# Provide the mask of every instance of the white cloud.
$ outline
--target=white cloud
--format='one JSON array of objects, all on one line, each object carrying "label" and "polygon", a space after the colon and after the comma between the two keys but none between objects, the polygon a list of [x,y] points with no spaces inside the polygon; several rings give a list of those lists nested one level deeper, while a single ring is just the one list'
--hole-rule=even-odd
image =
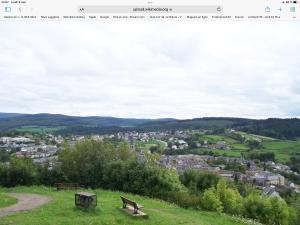
[{"label": "white cloud", "polygon": [[11,112],[36,113],[42,112],[70,114],[128,117],[168,117],[187,118],[207,116],[232,116],[257,118],[268,117],[300,117],[300,64],[300,25],[292,23],[256,23],[252,22],[234,23],[223,23],[213,22],[209,23],[173,22],[114,22],[104,23],[70,22],[32,23],[14,22],[0,25],[0,112]]}]

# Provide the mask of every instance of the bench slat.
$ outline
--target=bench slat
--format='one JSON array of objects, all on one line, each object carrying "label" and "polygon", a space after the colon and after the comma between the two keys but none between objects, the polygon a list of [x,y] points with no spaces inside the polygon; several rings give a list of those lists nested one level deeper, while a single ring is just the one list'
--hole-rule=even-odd
[{"label": "bench slat", "polygon": [[126,207],[126,204],[128,204],[134,207],[134,213],[137,213],[139,209],[144,208],[144,206],[142,205],[140,205],[133,201],[122,196],[120,196],[123,203],[123,207]]}]

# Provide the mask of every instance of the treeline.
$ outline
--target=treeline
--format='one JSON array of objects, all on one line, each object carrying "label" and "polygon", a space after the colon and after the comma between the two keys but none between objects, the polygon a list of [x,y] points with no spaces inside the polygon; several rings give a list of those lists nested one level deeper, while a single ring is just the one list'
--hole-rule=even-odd
[{"label": "treeline", "polygon": [[267,197],[261,196],[260,191],[254,189],[251,185],[240,182],[227,182],[222,178],[217,175],[198,171],[200,170],[191,169],[184,172],[180,177],[180,179],[184,185],[188,188],[189,194],[198,200],[198,206],[204,209],[221,213],[224,212],[228,214],[241,216],[253,219],[265,224],[297,224],[297,220],[299,219],[299,210],[297,219],[297,209],[288,206],[286,202],[283,199],[275,197]]},{"label": "treeline", "polygon": [[23,126],[34,126],[66,127],[57,131],[57,134],[65,135],[74,134],[84,135],[95,134],[104,134],[129,131],[149,132],[152,131],[180,130],[189,129],[205,129],[217,131],[231,128],[234,129],[256,134],[281,139],[292,139],[300,137],[300,119],[273,119],[259,120],[239,118],[215,117],[198,118],[186,120],[164,119],[153,120],[147,119],[127,119],[107,117],[77,117],[61,115],[43,114],[38,114],[34,115],[26,115],[8,118],[4,118],[0,119],[0,131],[5,131],[17,128]]},{"label": "treeline", "polygon": [[[242,131],[259,135],[271,137],[279,139],[294,139],[300,137],[300,120],[295,118],[296,119],[275,119],[257,120],[237,118],[215,118],[200,118],[188,120],[182,120],[160,121],[151,122],[143,124],[136,125],[131,127],[111,126],[87,126],[83,125],[75,126],[70,126],[64,129],[58,131],[59,134],[67,135],[68,134],[92,134],[99,133],[99,134],[120,132],[131,131],[148,132],[153,131],[157,131],[193,129],[208,129],[212,130],[216,132],[226,129],[230,129],[230,128]],[[248,143],[251,144],[258,144],[256,143]]]},{"label": "treeline", "polygon": [[266,224],[296,225],[296,216],[298,215],[295,210],[288,206],[285,201],[279,198],[269,198],[261,197],[259,193],[250,186],[244,183],[234,182],[227,182],[222,178],[215,174],[192,169],[186,171],[179,176],[175,171],[160,166],[156,163],[157,155],[153,154],[147,154],[144,162],[137,161],[135,153],[127,143],[112,144],[108,141],[101,141],[85,140],[78,143],[74,146],[65,145],[63,150],[59,154],[59,162],[49,169],[48,165],[43,166],[34,164],[31,159],[12,157],[9,164],[5,163],[0,164],[0,185],[8,187],[19,185],[52,185],[56,182],[76,182],[86,187],[97,188],[103,188],[128,192],[162,199],[176,204],[182,207],[207,210],[245,217],[260,221]]},{"label": "treeline", "polygon": [[165,196],[169,192],[178,191],[183,187],[180,182],[178,176],[175,171],[169,170],[150,163],[139,163],[136,159],[135,154],[130,148],[128,144],[124,142],[116,146],[108,141],[99,141],[87,140],[78,143],[73,147],[65,145],[63,150],[59,153],[59,162],[49,169],[49,165],[40,165],[34,164],[30,158],[25,158],[11,157],[9,164],[5,163],[0,163],[0,185],[8,187],[12,187],[18,185],[53,185],[57,182],[76,182],[86,187],[95,188],[101,187],[116,190],[120,190],[153,197]]},{"label": "treeline", "polygon": [[275,119],[257,120],[253,120],[248,123],[248,124],[241,126],[237,126],[238,129],[242,131],[271,137],[281,139],[291,139],[300,137],[300,119],[294,118],[292,119]]}]

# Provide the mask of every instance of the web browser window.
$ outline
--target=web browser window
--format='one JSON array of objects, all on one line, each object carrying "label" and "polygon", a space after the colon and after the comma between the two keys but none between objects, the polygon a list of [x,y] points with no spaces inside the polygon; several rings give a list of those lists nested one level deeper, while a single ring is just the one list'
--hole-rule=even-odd
[{"label": "web browser window", "polygon": [[205,225],[299,225],[300,215],[300,0],[138,0],[124,1],[116,0],[0,0],[0,225]]},{"label": "web browser window", "polygon": [[112,21],[117,20],[169,20],[173,21],[198,20],[263,20],[299,20],[299,0],[284,1],[276,0],[277,1],[263,0],[244,1],[228,0],[208,0],[170,1],[166,0],[154,1],[122,1],[116,0],[110,1],[88,0],[90,1],[70,0],[61,1],[57,0],[50,1],[29,0],[25,1],[1,1],[1,20],[87,20],[91,21],[96,20],[107,20]]}]

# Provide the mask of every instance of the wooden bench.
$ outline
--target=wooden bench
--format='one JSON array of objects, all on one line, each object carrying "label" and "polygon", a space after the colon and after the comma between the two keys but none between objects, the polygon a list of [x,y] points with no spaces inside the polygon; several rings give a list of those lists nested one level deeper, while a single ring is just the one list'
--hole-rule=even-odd
[{"label": "wooden bench", "polygon": [[75,190],[80,188],[80,185],[77,183],[55,183],[55,184],[57,191],[62,190],[73,189]]},{"label": "wooden bench", "polygon": [[123,209],[127,208],[127,204],[130,205],[134,208],[133,212],[134,214],[138,214],[138,210],[142,208],[144,208],[144,206],[138,204],[134,201],[128,199],[122,196],[120,196],[123,203]]}]

